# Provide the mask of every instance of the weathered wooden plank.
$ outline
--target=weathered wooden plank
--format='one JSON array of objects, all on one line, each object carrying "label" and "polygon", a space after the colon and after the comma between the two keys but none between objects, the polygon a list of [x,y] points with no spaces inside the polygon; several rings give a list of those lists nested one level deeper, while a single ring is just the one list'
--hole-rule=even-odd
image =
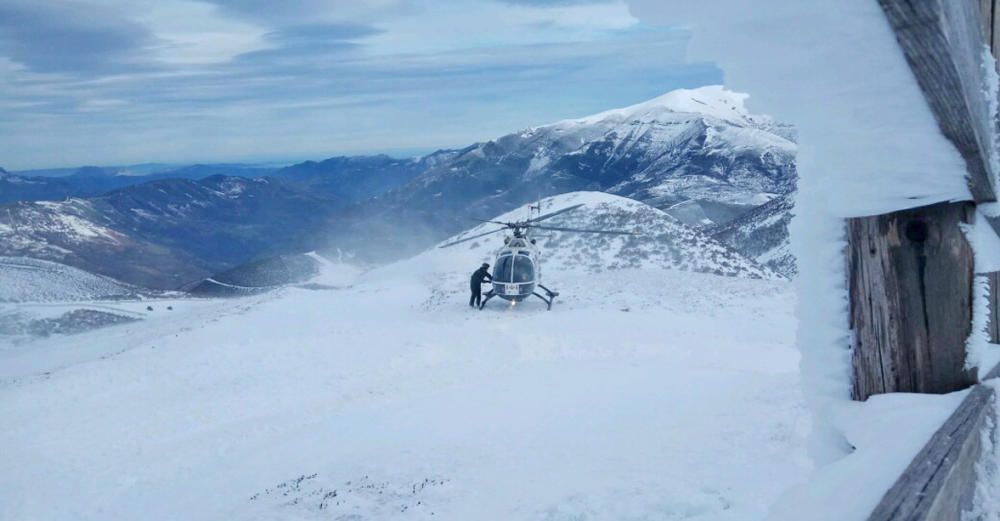
[{"label": "weathered wooden plank", "polygon": [[980,0],[980,18],[983,35],[986,43],[992,51],[993,56],[998,56],[999,45],[998,37],[1000,33],[1000,4],[1000,0]]},{"label": "weathered wooden plank", "polygon": [[993,22],[993,16],[994,10],[997,0],[979,0],[979,15],[981,30],[985,40],[992,50]]},{"label": "weathered wooden plank", "polygon": [[990,29],[983,34],[988,35],[988,40],[994,57],[1000,56],[1000,0],[991,0],[991,14]]},{"label": "weathered wooden plank", "polygon": [[995,272],[983,275],[987,278],[989,286],[989,321],[987,330],[988,334],[989,342],[996,344],[1000,342],[1000,273]]},{"label": "weathered wooden plank", "polygon": [[982,89],[984,84],[983,49],[987,44],[983,29],[982,6],[979,1],[957,0],[878,0],[894,32],[904,54],[944,135],[951,141],[964,158],[969,176],[969,185],[975,202],[996,202],[996,188],[993,184],[994,174],[989,158],[994,145],[991,138],[995,123]]},{"label": "weathered wooden plank", "polygon": [[985,385],[976,385],[946,422],[932,437],[886,494],[870,516],[868,521],[963,521],[962,512],[970,509],[977,479],[975,465],[982,451],[982,430],[993,415],[994,390]]},{"label": "weathered wooden plank", "polygon": [[972,203],[941,203],[886,215],[848,219],[848,258],[851,327],[854,331],[853,352],[853,399],[863,400],[874,394],[897,392],[945,393],[963,389],[975,383],[974,374],[964,368],[966,340],[971,330],[973,258],[971,249],[958,224],[970,221],[974,212]]}]

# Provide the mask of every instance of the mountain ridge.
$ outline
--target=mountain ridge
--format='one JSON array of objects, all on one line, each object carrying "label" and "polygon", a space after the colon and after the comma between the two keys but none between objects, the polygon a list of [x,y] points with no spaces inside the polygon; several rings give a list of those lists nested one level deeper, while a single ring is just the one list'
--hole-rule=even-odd
[{"label": "mountain ridge", "polygon": [[[51,202],[19,203],[0,208],[0,255],[30,255],[63,262],[129,282],[168,289],[265,257],[319,249],[341,248],[366,263],[390,261],[420,252],[426,246],[466,228],[470,218],[497,215],[544,197],[579,191],[601,191],[643,202],[668,213],[691,228],[717,229],[768,202],[793,192],[796,180],[794,130],[765,117],[750,115],[743,107],[744,96],[716,86],[672,92],[645,103],[519,131],[457,150],[441,150],[420,158],[398,159],[387,156],[338,157],[292,165],[263,178],[209,177],[196,181],[162,180],[115,189],[100,196]],[[756,234],[726,234],[727,246],[752,258],[764,258],[770,253],[754,251]],[[786,221],[781,220],[768,249],[781,248],[786,240]]]}]

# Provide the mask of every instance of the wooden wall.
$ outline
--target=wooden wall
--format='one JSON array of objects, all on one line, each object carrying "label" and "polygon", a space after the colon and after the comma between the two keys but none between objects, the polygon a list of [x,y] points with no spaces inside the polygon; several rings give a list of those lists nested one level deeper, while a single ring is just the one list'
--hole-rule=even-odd
[{"label": "wooden wall", "polygon": [[[996,175],[990,159],[997,152],[993,137],[997,123],[982,92],[986,79],[982,49],[989,47],[995,56],[1000,55],[1000,0],[875,0],[882,7],[941,131],[965,158],[973,201],[944,203],[847,221],[851,327],[853,331],[853,398],[863,400],[874,394],[899,391],[941,393],[972,387],[964,401],[909,465],[870,516],[870,521],[968,521],[977,479],[976,464],[983,455],[983,428],[992,424],[991,439],[997,442],[996,393],[991,385],[977,384],[976,374],[964,368],[966,342],[972,326],[973,284],[977,271],[971,249],[959,226],[977,219],[976,205],[997,202]],[[986,273],[990,288],[990,340],[1000,344],[1000,273]],[[1000,219],[988,218],[976,223],[1000,231]],[[983,379],[1000,378],[1000,365]]]},{"label": "wooden wall", "polygon": [[851,319],[851,326],[854,331],[853,398],[862,400],[874,394],[894,392],[944,393],[963,389],[975,383],[974,375],[964,369],[966,341],[971,330],[973,285],[973,254],[958,224],[971,221],[974,209],[972,203],[944,203],[936,205],[883,215],[849,220],[848,224]]},{"label": "wooden wall", "polygon": [[[965,388],[977,382],[972,372],[964,369],[965,344],[971,330],[974,265],[972,253],[959,225],[976,220],[976,204],[997,202],[996,168],[991,159],[997,152],[994,140],[996,121],[982,89],[988,78],[984,69],[984,48],[995,48],[1000,35],[999,0],[872,0],[879,2],[941,132],[965,159],[972,202],[943,203],[891,213],[848,220],[847,227],[851,327],[854,331],[852,348],[853,398],[861,401],[874,394],[890,392],[945,393]],[[993,300],[1000,298],[1000,279],[991,275]],[[1000,233],[1000,219],[989,218],[984,223]],[[990,324],[995,332],[999,324]]]}]

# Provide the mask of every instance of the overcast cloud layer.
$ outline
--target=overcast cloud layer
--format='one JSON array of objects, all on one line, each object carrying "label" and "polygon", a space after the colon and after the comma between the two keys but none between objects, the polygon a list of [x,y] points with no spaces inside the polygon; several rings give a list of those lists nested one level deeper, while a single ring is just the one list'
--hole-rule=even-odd
[{"label": "overcast cloud layer", "polygon": [[682,29],[642,26],[619,0],[286,0],[279,2],[260,0],[1,0],[0,15],[0,166],[10,169],[155,161],[178,162],[321,158],[343,153],[406,152],[464,145],[530,126],[642,101],[672,89],[720,82],[720,73],[710,64],[683,65],[687,35]]}]

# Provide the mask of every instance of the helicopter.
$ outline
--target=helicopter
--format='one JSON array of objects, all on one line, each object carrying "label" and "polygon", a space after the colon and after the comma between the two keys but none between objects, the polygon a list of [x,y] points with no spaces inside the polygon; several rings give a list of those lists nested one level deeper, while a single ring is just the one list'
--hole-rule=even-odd
[{"label": "helicopter", "polygon": [[[446,248],[507,230],[510,234],[504,238],[504,245],[496,251],[491,283],[492,287],[485,295],[479,307],[481,311],[493,297],[499,297],[514,304],[534,296],[545,302],[549,311],[558,293],[541,284],[541,253],[535,238],[531,237],[531,232],[535,230],[614,235],[636,235],[632,231],[585,229],[540,225],[539,222],[579,209],[585,204],[579,204],[532,218],[530,212],[534,211],[541,212],[541,205],[529,205],[529,217],[523,221],[505,222],[480,219],[472,219],[481,222],[500,225],[500,228],[444,244],[438,248]],[[536,288],[544,292],[543,296]]]}]

